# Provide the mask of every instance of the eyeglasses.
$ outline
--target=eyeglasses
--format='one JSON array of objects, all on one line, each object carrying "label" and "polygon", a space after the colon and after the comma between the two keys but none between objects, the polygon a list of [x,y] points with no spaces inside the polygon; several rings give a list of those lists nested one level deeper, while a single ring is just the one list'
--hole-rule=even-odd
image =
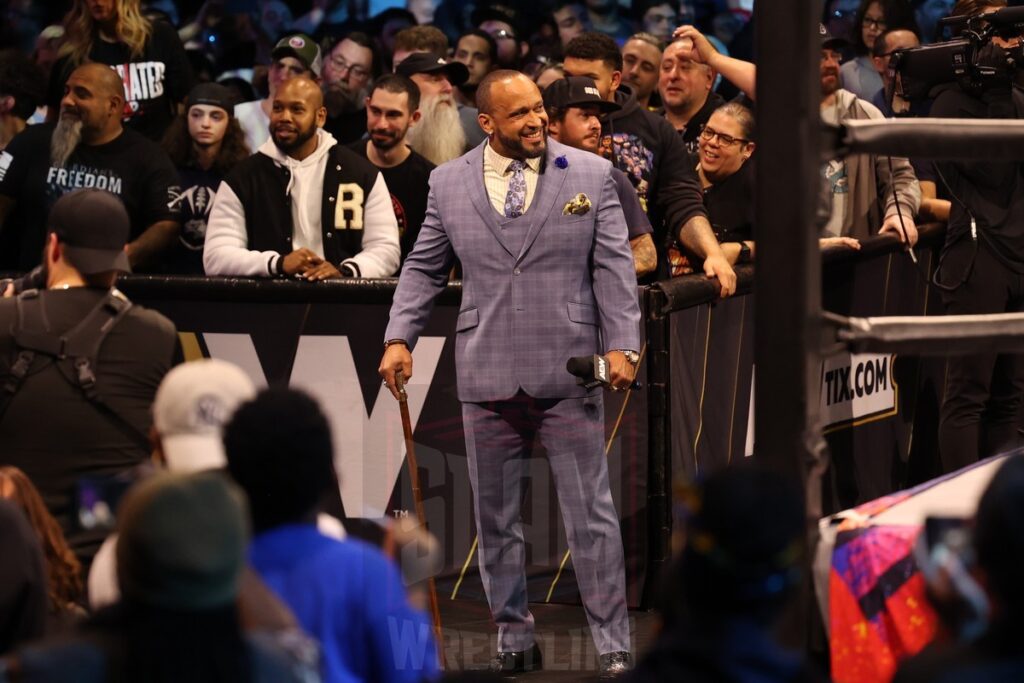
[{"label": "eyeglasses", "polygon": [[739,143],[745,144],[749,142],[749,140],[735,137],[721,133],[705,125],[701,128],[700,137],[702,140],[710,142],[713,138],[717,137],[721,145],[730,146]]},{"label": "eyeglasses", "polygon": [[490,33],[493,39],[497,40],[502,39],[517,40],[515,34],[505,29],[499,29]]},{"label": "eyeglasses", "polygon": [[879,30],[885,30],[887,26],[885,19],[876,19],[865,16],[862,20],[862,27],[867,28],[873,28]]},{"label": "eyeglasses", "polygon": [[329,60],[333,67],[339,71],[342,75],[348,73],[357,78],[367,78],[371,73],[364,67],[347,63],[341,56],[332,56]]},{"label": "eyeglasses", "polygon": [[645,18],[646,23],[654,24],[661,23],[667,23],[675,26],[678,22],[676,14],[663,14],[656,12],[654,12],[647,15]]}]

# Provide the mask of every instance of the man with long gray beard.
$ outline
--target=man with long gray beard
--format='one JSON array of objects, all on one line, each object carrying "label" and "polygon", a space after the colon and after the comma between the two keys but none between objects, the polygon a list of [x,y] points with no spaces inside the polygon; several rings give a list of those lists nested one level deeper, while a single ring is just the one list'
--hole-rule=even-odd
[{"label": "man with long gray beard", "polygon": [[46,234],[46,217],[55,200],[78,188],[95,188],[109,191],[123,201],[130,217],[130,239],[127,249],[133,270],[145,270],[158,264],[162,255],[176,240],[180,227],[168,205],[174,195],[178,177],[173,166],[159,146],[139,133],[123,127],[121,118],[125,100],[123,84],[116,72],[103,64],[89,63],[76,68],[68,78],[57,124],[31,126],[14,138],[0,156],[0,229],[4,234],[3,243],[13,247],[0,256],[0,268],[26,270],[38,265]]},{"label": "man with long gray beard", "polygon": [[449,62],[443,58],[429,53],[414,53],[405,58],[395,72],[411,79],[419,88],[421,96],[420,108],[421,116],[419,123],[409,131],[407,141],[414,150],[434,164],[439,165],[461,156],[467,149],[467,137],[461,121],[452,89],[465,82],[468,77],[468,70],[465,65],[458,62]]}]

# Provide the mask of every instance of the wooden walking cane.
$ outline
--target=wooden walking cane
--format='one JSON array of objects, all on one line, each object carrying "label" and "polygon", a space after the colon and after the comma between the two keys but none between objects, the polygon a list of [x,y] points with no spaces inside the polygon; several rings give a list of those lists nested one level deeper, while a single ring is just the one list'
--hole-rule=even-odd
[{"label": "wooden walking cane", "polygon": [[[406,449],[406,458],[409,468],[413,498],[417,517],[420,524],[424,530],[428,530],[422,499],[418,470],[413,439],[413,430],[408,405],[408,400],[403,373],[399,370],[395,375],[395,383],[399,396],[399,405]],[[438,650],[439,661],[442,669],[446,669],[446,662],[441,620],[434,576],[428,576],[428,583],[429,600],[435,638]]]}]

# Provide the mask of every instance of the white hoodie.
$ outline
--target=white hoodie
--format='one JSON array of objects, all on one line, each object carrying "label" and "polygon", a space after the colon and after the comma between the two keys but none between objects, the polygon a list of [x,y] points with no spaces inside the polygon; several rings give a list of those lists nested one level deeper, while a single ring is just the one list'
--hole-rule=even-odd
[{"label": "white hoodie", "polygon": [[[208,222],[204,253],[204,267],[207,275],[271,276],[277,273],[278,262],[284,255],[271,251],[261,252],[248,249],[245,208],[228,183],[221,182]],[[322,129],[317,129],[317,149],[303,160],[297,160],[282,152],[272,140],[268,139],[257,152],[266,155],[291,171],[286,193],[291,197],[292,243],[294,249],[307,248],[323,258],[322,202],[323,198],[323,183],[329,151],[336,143],[335,137]],[[364,227],[360,253],[336,266],[349,265],[357,275],[368,278],[387,277],[397,272],[400,259],[399,233],[390,193],[382,174],[378,174],[377,179],[364,204]]]}]

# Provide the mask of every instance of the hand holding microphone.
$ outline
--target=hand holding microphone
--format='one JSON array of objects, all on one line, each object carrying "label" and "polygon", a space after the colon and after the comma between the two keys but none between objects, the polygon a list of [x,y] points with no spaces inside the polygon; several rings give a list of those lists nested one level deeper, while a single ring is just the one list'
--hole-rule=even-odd
[{"label": "hand holding microphone", "polygon": [[629,360],[624,352],[616,350],[608,352],[606,356],[598,355],[584,356],[570,358],[566,365],[567,371],[576,377],[578,384],[588,389],[603,386],[615,391],[630,389],[640,389],[642,385],[635,380],[636,366]]}]

